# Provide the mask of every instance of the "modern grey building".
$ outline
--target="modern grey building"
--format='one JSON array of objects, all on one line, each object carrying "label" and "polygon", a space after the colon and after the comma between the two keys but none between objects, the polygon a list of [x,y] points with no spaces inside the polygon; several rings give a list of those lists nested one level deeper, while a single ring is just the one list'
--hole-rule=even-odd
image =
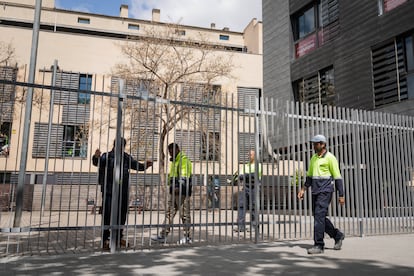
[{"label": "modern grey building", "polygon": [[316,103],[410,115],[414,115],[414,49],[413,45],[414,35],[414,1],[404,0],[379,0],[359,1],[337,0],[263,0],[263,35],[264,51],[263,92],[264,96],[285,100]]}]

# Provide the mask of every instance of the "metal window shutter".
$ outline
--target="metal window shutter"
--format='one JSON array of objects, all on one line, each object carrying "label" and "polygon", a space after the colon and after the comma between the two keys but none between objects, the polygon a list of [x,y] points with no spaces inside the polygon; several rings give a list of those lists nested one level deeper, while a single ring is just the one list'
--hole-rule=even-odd
[{"label": "metal window shutter", "polygon": [[[48,134],[48,123],[42,123],[36,122],[34,128],[34,138],[32,150],[32,154],[33,158],[45,158],[46,154]],[[52,124],[52,127],[50,135],[49,157],[54,158],[62,156],[62,143],[64,128],[64,126],[56,124]]]},{"label": "metal window shutter", "polygon": [[300,92],[302,93],[301,97],[302,101],[309,103],[313,103],[318,104],[320,103],[320,100],[319,85],[318,76],[316,75],[311,77],[303,80],[303,90]]},{"label": "metal window shutter", "polygon": [[68,105],[69,104],[77,104],[78,102],[78,93],[76,92],[67,91],[63,90],[64,89],[78,89],[79,87],[79,79],[80,75],[77,73],[62,72],[58,72],[56,75],[56,86],[60,88],[61,86],[62,90],[55,90],[54,100],[54,104]]},{"label": "metal window shutter", "polygon": [[200,132],[189,131],[185,130],[177,130],[175,133],[175,138],[174,142],[178,144],[183,152],[194,162],[200,160],[201,146],[202,145],[201,136]]},{"label": "metal window shutter", "polygon": [[[15,96],[15,85],[9,84],[0,84],[0,105],[2,112],[0,116],[0,121],[9,122],[13,122],[13,116]],[[6,80],[10,81],[15,82],[17,77],[17,68],[13,67],[0,67],[0,79]]]},{"label": "metal window shutter", "polygon": [[[403,48],[401,41],[397,42],[392,41],[388,43],[372,49],[372,63],[374,95],[375,107],[377,107],[402,100],[407,99],[407,85],[405,76],[402,76],[401,72],[405,72]],[[398,63],[395,61],[397,57]],[[400,85],[398,88],[398,81]]]},{"label": "metal window shutter", "polygon": [[70,105],[64,105],[62,111],[62,124],[69,125],[79,125],[88,124],[90,116],[90,105],[81,105],[75,104],[77,105],[68,104]]},{"label": "metal window shutter", "polygon": [[255,150],[255,133],[247,133],[239,132],[238,139],[238,155],[239,163],[244,163],[248,161],[248,154],[251,149]]},{"label": "metal window shutter", "polygon": [[259,97],[259,90],[260,89],[256,88],[237,87],[238,99],[238,108],[255,109],[256,107],[256,98]]}]

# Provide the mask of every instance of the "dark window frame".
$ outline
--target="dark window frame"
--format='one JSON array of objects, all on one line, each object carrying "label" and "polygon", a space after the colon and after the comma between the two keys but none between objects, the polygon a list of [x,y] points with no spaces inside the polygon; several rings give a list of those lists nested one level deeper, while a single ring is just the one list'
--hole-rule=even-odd
[{"label": "dark window frame", "polygon": [[220,34],[219,37],[220,40],[229,41],[230,40],[230,36],[228,35]]},{"label": "dark window frame", "polygon": [[[92,75],[88,74],[80,74],[79,77],[79,82],[78,86],[79,90],[87,91],[91,91],[92,85]],[[90,104],[91,93],[85,93],[79,92],[78,95],[78,104]]]},{"label": "dark window frame", "polygon": [[[337,94],[335,88],[335,73],[334,66],[332,65],[327,67],[326,67],[319,70],[315,73],[302,78],[296,80],[292,83],[294,96],[295,101],[302,102],[307,102],[316,104],[329,105],[337,105]],[[317,84],[318,102],[309,101],[305,101],[305,88],[301,89],[300,85],[304,86],[305,82],[309,82],[313,79],[316,79],[318,83]],[[333,84],[333,89],[329,89],[334,93],[328,93],[327,88],[332,82]],[[330,83],[326,82],[327,79],[331,80]],[[309,96],[309,91],[308,89],[306,95]],[[329,100],[331,97],[335,101]]]},{"label": "dark window frame", "polygon": [[[84,131],[82,129],[83,126],[73,125],[64,125],[62,144],[62,153],[63,157],[80,157],[85,158],[87,154],[88,142],[88,130]],[[86,138],[86,144],[82,142],[83,138]]]},{"label": "dark window frame", "polygon": [[4,121],[6,122],[1,123],[0,128],[1,126],[0,135],[0,157],[8,157],[9,155],[10,143],[10,139],[12,131],[12,122],[8,122]]},{"label": "dark window frame", "polygon": [[186,34],[186,30],[182,29],[176,29],[175,32],[176,35],[181,36],[185,36]]},{"label": "dark window frame", "polygon": [[398,4],[394,6],[388,10],[385,9],[385,2],[390,1],[388,0],[378,0],[378,16],[380,16],[389,12],[394,9],[399,7],[404,4],[408,2],[408,0],[401,0],[400,3],[395,3]]},{"label": "dark window frame", "polygon": [[[372,60],[372,70],[373,86],[372,90],[373,96],[373,108],[375,109],[382,108],[387,105],[414,99],[414,29],[408,32],[393,38],[373,47],[371,50]],[[384,66],[381,64],[387,64],[388,71],[384,71]],[[388,59],[388,63],[384,63],[384,59]],[[410,39],[410,43],[407,43],[407,39]]]},{"label": "dark window frame", "polygon": [[[407,95],[408,99],[414,99],[414,31],[410,33],[406,35],[405,35],[401,38],[403,42],[403,53],[404,57],[405,69],[407,84]],[[408,43],[408,40],[410,40],[410,43]]]},{"label": "dark window frame", "polygon": [[90,24],[90,18],[80,17],[78,17],[77,22],[80,24]]},{"label": "dark window frame", "polygon": [[[295,42],[300,40],[314,33],[318,30],[319,26],[319,17],[320,19],[319,13],[320,5],[319,1],[315,1],[296,12],[292,17],[292,21],[294,36],[294,40]],[[301,36],[300,25],[300,20],[308,11],[313,10],[313,29],[310,31],[306,33]]]},{"label": "dark window frame", "polygon": [[135,24],[129,23],[128,25],[128,29],[131,30],[137,31],[140,30],[140,26],[139,24]]}]

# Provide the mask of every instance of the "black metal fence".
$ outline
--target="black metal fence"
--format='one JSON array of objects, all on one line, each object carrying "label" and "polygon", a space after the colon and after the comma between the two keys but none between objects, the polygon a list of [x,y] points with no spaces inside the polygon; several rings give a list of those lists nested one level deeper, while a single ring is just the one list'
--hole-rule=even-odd
[{"label": "black metal fence", "polygon": [[[0,255],[99,251],[102,247],[101,234],[105,227],[102,221],[102,196],[96,168],[90,160],[98,147],[102,152],[110,151],[117,136],[127,137],[126,150],[139,161],[152,160],[155,165],[144,171],[132,172],[129,181],[128,215],[126,225],[108,225],[112,232],[123,227],[128,245],[124,247],[119,244],[110,250],[133,250],[176,245],[184,233],[178,214],[166,243],[157,243],[150,239],[163,228],[168,192],[166,181],[169,163],[166,145],[172,142],[178,143],[193,163],[193,194],[191,198],[191,226],[192,246],[211,243],[238,243],[312,238],[313,228],[310,194],[306,195],[304,201],[298,201],[296,195],[303,183],[312,150],[309,140],[314,134],[324,134],[328,140],[328,148],[338,159],[345,186],[346,205],[340,208],[335,197],[330,207],[330,215],[335,225],[347,234],[356,236],[413,232],[413,171],[414,121],[411,117],[334,107],[274,101],[270,99],[253,97],[240,106],[235,95],[222,93],[213,97],[209,89],[175,87],[168,98],[152,97],[150,91],[142,91],[127,82],[106,80],[98,87],[111,87],[109,92],[97,92],[96,85],[89,91],[70,88],[64,84],[79,81],[71,79],[72,74],[60,74],[60,87],[44,83],[35,86],[32,121],[29,141],[22,140],[22,119],[25,108],[24,93],[29,84],[2,80],[0,87],[14,91],[7,105],[0,104],[1,114],[12,112],[13,116],[1,116],[3,141],[7,139],[8,153],[0,156],[1,179],[0,188]],[[256,162],[262,165],[263,170],[256,208],[257,223],[250,220],[250,213],[246,217],[246,229],[242,232],[234,232],[237,222],[238,197],[244,188],[234,175],[247,160],[247,152],[256,150]],[[23,143],[28,143],[29,149],[24,183],[18,182],[20,149]],[[23,187],[23,197],[17,197],[18,187]],[[16,212],[16,206],[20,206],[21,212]],[[44,71],[45,76],[53,72]]]}]

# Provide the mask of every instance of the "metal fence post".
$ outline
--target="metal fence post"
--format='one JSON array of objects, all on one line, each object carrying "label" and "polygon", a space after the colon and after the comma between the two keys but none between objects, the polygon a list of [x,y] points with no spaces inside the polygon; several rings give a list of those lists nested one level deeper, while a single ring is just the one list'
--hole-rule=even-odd
[{"label": "metal fence post", "polygon": [[[42,183],[41,205],[41,212],[42,216],[44,214],[46,195],[46,187],[47,183],[48,169],[50,153],[50,142],[52,130],[53,115],[54,105],[54,98],[55,92],[53,87],[51,90],[51,94],[49,110],[49,116],[48,129],[46,154],[45,158],[45,162],[44,175]],[[52,86],[55,87],[56,85],[56,77],[58,64],[56,59],[54,62],[53,69],[52,82]]]},{"label": "metal fence post", "polygon": [[260,199],[260,189],[263,187],[260,187],[259,172],[259,163],[261,159],[260,154],[260,134],[259,136],[260,129],[259,114],[260,110],[259,105],[259,96],[256,97],[255,106],[255,121],[254,125],[255,137],[255,173],[255,195],[254,193],[255,199],[255,206],[254,211],[255,213],[254,218],[255,216],[255,220],[253,223],[255,234],[255,243],[259,242],[258,241],[259,235],[259,225],[260,221],[259,217]]},{"label": "metal fence post", "polygon": [[[21,157],[17,188],[16,197],[16,209],[14,219],[14,227],[20,227],[22,213],[25,178],[26,171],[29,139],[31,119],[32,108],[33,94],[33,87],[29,87],[28,90],[26,100],[26,107],[24,121],[23,135],[22,140]],[[29,83],[34,85],[35,79],[36,64],[37,58],[38,43],[40,24],[40,20],[42,0],[36,0],[34,21],[33,26],[33,33],[32,38],[31,53],[29,73]]]},{"label": "metal fence post", "polygon": [[354,128],[352,134],[353,147],[354,157],[354,168],[356,176],[354,178],[357,182],[355,186],[356,191],[355,192],[357,202],[357,211],[358,221],[359,233],[361,237],[364,235],[364,231],[363,227],[364,223],[364,216],[365,216],[363,199],[362,178],[361,171],[362,167],[361,162],[361,142],[360,132],[361,132],[360,128],[360,124],[357,123],[360,122],[359,110],[353,110],[351,114],[353,123],[354,121]]},{"label": "metal fence post", "polygon": [[121,201],[119,198],[120,191],[120,185],[128,185],[128,183],[122,183],[121,174],[123,171],[122,166],[124,146],[121,140],[122,124],[122,114],[123,102],[126,96],[124,94],[124,80],[120,79],[119,82],[119,93],[118,97],[117,118],[116,134],[115,151],[115,155],[114,176],[112,190],[111,213],[111,234],[110,236],[111,252],[115,253],[118,242],[118,238],[120,238],[120,229],[124,226],[119,225],[120,221],[118,218],[119,209]]}]

